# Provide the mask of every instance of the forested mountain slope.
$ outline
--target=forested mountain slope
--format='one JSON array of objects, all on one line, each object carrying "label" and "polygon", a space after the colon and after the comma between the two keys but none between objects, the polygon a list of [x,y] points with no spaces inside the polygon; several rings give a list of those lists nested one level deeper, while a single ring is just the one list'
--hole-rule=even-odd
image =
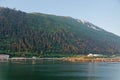
[{"label": "forested mountain slope", "polygon": [[105,54],[119,54],[120,52],[120,37],[104,30],[86,21],[84,21],[72,18],[73,17],[62,16],[50,15],[39,13],[27,13],[13,9],[5,8],[0,7],[0,53],[5,53],[9,54],[23,56],[21,55],[32,54],[36,54],[40,55],[45,54],[84,54],[92,53]]}]

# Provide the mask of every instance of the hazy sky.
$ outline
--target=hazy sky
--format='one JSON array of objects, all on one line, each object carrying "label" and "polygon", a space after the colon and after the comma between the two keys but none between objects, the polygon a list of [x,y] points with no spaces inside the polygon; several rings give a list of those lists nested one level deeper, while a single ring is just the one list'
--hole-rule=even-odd
[{"label": "hazy sky", "polygon": [[112,32],[120,36],[120,0],[0,0],[0,6],[2,7],[17,8],[15,9],[27,12],[39,12],[41,13],[52,14],[64,16],[70,16],[74,18],[83,19],[92,23],[110,32]]}]

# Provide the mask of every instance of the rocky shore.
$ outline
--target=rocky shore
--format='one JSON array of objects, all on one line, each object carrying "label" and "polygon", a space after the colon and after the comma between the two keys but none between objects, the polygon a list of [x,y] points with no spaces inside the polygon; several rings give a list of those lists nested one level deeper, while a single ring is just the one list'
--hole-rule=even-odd
[{"label": "rocky shore", "polygon": [[120,62],[120,58],[119,57],[117,58],[87,58],[79,57],[75,57],[61,58],[30,58],[20,57],[16,57],[14,58],[4,59],[0,59],[0,61],[4,62],[5,61],[20,61],[33,60],[39,60],[37,61],[42,60],[48,61],[47,60],[49,61],[52,60],[64,61],[75,62]]},{"label": "rocky shore", "polygon": [[71,62],[120,62],[120,58],[93,58],[89,59],[81,58],[68,58],[67,60]]},{"label": "rocky shore", "polygon": [[15,61],[28,60],[47,60],[45,61],[50,60],[58,60],[63,61],[76,62],[120,62],[120,58],[83,58],[81,57],[75,58],[69,57],[71,58],[11,58],[8,60],[14,61],[15,59]]}]

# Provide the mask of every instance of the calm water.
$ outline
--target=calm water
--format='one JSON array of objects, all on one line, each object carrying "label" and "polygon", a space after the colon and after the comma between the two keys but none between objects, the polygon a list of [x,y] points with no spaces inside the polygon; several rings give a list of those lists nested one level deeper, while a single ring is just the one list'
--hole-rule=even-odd
[{"label": "calm water", "polygon": [[34,61],[32,62],[28,61],[30,62],[0,62],[0,80],[120,80],[120,63],[72,63],[56,61],[48,61],[40,62],[38,63]]}]

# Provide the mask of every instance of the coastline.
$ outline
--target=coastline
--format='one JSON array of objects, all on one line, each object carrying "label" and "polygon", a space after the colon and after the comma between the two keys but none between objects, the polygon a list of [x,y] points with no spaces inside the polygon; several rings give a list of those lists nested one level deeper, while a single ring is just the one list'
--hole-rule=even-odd
[{"label": "coastline", "polygon": [[73,62],[120,62],[120,58],[95,58],[91,59],[79,58],[68,58],[68,61]]},{"label": "coastline", "polygon": [[73,62],[120,62],[120,58],[90,58],[76,57],[78,58],[74,57],[62,58],[31,58],[19,57],[15,57],[13,58],[5,59],[1,60],[0,58],[0,62],[13,61],[23,61],[32,60],[36,61],[34,60],[38,61],[36,60],[40,61],[38,60],[43,60],[47,61],[52,60],[64,61]]}]

